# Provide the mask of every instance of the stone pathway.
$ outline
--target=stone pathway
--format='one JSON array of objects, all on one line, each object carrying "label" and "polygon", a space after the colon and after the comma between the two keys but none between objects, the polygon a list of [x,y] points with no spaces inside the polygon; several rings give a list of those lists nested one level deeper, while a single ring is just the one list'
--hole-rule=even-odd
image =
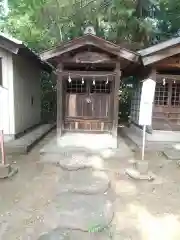
[{"label": "stone pathway", "polygon": [[[58,153],[54,153],[53,159],[49,159],[50,162],[54,163],[54,161],[64,170],[64,178],[59,183],[59,189],[57,190],[57,194],[54,200],[55,207],[50,208],[46,213],[45,219],[52,219],[56,223],[57,227],[53,230],[40,236],[39,240],[49,240],[82,239],[86,240],[91,239],[110,239],[110,230],[109,228],[114,216],[113,205],[114,200],[111,190],[111,185],[106,172],[102,167],[102,163],[103,159],[100,157],[92,155],[86,151],[80,151],[76,150],[74,153],[70,150],[67,152],[72,154],[64,154],[63,158],[58,157]],[[52,156],[52,154],[45,156],[46,160]],[[94,161],[97,165],[95,166]]]},{"label": "stone pathway", "polygon": [[[98,153],[89,152],[83,160],[88,159],[88,164],[80,163],[77,156],[83,154],[79,150],[74,154],[69,153],[66,159],[68,166],[62,167],[62,163],[63,155],[54,153],[43,155],[46,161],[49,160],[50,164],[41,164],[39,151],[54,138],[55,133],[50,133],[46,138],[37,145],[28,155],[18,156],[12,156],[11,161],[19,168],[19,172],[11,179],[0,181],[0,239],[7,240],[62,240],[66,239],[75,240],[106,240],[110,239],[117,240],[153,240],[157,239],[170,240],[180,240],[180,213],[179,206],[180,190],[179,186],[180,180],[180,169],[175,161],[167,160],[162,154],[155,152],[146,152],[145,156],[149,163],[149,167],[156,176],[156,180],[151,182],[143,181],[134,181],[127,176],[124,172],[130,165],[134,158],[139,159],[141,154],[138,151],[133,153],[130,149],[135,149],[126,139],[121,139],[119,149],[116,153],[109,148]],[[69,159],[74,156],[76,161],[71,161],[72,168],[69,170]],[[78,169],[72,162],[79,164]],[[102,226],[106,226],[110,222],[109,226],[103,229]],[[58,165],[51,164],[53,161]],[[60,151],[68,150],[65,148]]]},{"label": "stone pathway", "polygon": [[120,139],[121,144],[121,148],[117,149],[106,147],[111,145],[110,140],[113,144],[113,140],[107,136],[101,135],[93,136],[81,134],[71,135],[67,135],[63,138],[59,140],[55,138],[50,141],[41,151],[41,161],[46,164],[46,163],[55,164],[63,169],[64,175],[63,180],[60,181],[54,201],[56,208],[50,208],[46,215],[46,219],[53,219],[56,224],[56,228],[53,230],[41,236],[39,240],[78,239],[98,239],[111,239],[111,222],[113,221],[114,213],[114,206],[115,196],[111,187],[111,183],[108,177],[108,169],[106,168],[105,159],[111,161],[112,158],[120,156],[123,158],[127,157],[128,158],[133,156],[131,152],[122,139]]}]

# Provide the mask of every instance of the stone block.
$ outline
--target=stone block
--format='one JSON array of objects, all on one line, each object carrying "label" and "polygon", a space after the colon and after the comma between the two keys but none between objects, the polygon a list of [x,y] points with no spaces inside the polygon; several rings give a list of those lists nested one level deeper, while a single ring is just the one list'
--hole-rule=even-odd
[{"label": "stone block", "polygon": [[8,177],[10,172],[11,172],[11,166],[8,164],[2,165],[4,164],[0,164],[0,179],[2,179]]},{"label": "stone block", "polygon": [[154,174],[153,174],[150,172],[149,172],[146,174],[141,174],[137,169],[129,168],[131,169],[126,169],[125,173],[130,177],[135,180],[144,180],[153,181],[155,178]]},{"label": "stone block", "polygon": [[163,153],[167,158],[169,160],[179,160],[180,158],[180,150],[178,150],[174,148],[168,148],[164,150]]},{"label": "stone block", "polygon": [[148,170],[148,162],[144,160],[138,160],[140,161],[136,161],[135,166],[137,170],[140,174],[147,174]]},{"label": "stone block", "polygon": [[10,166],[12,165],[8,164],[4,164],[6,165],[0,164],[0,179],[9,178],[16,174],[18,172],[18,168],[14,168]]}]

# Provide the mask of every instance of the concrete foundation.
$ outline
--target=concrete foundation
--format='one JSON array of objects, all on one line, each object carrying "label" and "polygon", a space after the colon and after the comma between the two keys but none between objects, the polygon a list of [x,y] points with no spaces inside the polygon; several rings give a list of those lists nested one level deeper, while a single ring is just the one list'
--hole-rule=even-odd
[{"label": "concrete foundation", "polygon": [[[165,151],[164,150],[164,149],[171,148],[173,144],[180,143],[180,132],[178,131],[167,131],[157,130],[153,130],[152,134],[148,133],[146,133],[146,149],[151,150]],[[128,128],[129,127],[125,127],[121,129],[122,133],[130,139],[137,147],[142,148],[142,137],[143,133],[142,129],[141,129],[133,124],[130,124],[132,125]]]},{"label": "concrete foundation", "polygon": [[56,136],[47,144],[40,150],[40,157],[41,161],[45,163],[49,163],[59,165],[64,168],[73,170],[75,169],[90,168],[88,167],[98,168],[102,165],[103,159],[111,159],[116,157],[120,159],[133,159],[133,154],[124,142],[122,138],[118,137],[118,148],[115,148],[116,142],[111,135],[105,134],[79,134],[69,133],[60,137]]},{"label": "concrete foundation", "polygon": [[117,139],[115,138],[110,134],[99,134],[81,133],[65,133],[61,138],[57,138],[57,144],[61,147],[72,147],[85,148],[94,151],[102,149],[108,149],[106,148],[116,149],[117,147]]},{"label": "concrete foundation", "polygon": [[166,159],[173,160],[180,160],[180,149],[175,146],[177,145],[172,145],[172,147],[170,148],[165,149],[163,152],[163,154],[168,158]]},{"label": "concrete foundation", "polygon": [[151,181],[155,179],[155,178],[154,174],[149,171],[148,166],[148,161],[144,160],[140,160],[133,162],[133,166],[130,168],[126,169],[126,171],[125,171],[128,176],[135,180],[146,180]]},{"label": "concrete foundation", "polygon": [[144,160],[139,160],[141,161],[136,161],[135,163],[135,167],[137,171],[141,174],[147,174],[148,172],[148,162]]},{"label": "concrete foundation", "polygon": [[55,124],[43,124],[45,125],[41,125],[17,139],[15,139],[11,141],[5,141],[5,152],[10,155],[13,154],[25,154],[29,152],[35,145],[39,141],[50,131],[53,129],[54,125]]}]

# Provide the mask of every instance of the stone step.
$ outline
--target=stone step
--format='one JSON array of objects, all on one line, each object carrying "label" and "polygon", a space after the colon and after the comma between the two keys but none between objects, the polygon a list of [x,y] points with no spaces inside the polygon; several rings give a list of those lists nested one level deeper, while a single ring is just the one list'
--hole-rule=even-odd
[{"label": "stone step", "polygon": [[111,233],[109,229],[105,229],[104,231],[100,232],[98,232],[98,227],[97,229],[95,228],[88,232],[84,232],[77,230],[71,230],[59,228],[57,228],[52,230],[47,233],[45,233],[38,238],[38,240],[69,240],[67,239],[74,240],[107,240],[111,239]]},{"label": "stone step", "polygon": [[39,141],[50,131],[51,131],[54,126],[54,124],[45,124],[36,128],[30,132],[26,133],[26,134],[19,138],[5,143],[5,148],[6,154],[25,154],[29,152],[35,144]]},{"label": "stone step", "polygon": [[[95,148],[90,146],[93,145],[93,142],[89,142],[89,147],[87,146],[81,146],[75,143],[77,142],[72,143],[72,138],[65,135],[59,138],[57,136],[55,137],[47,144],[40,150],[40,154],[51,153],[56,153],[63,156],[63,157],[75,152],[78,153],[83,152],[81,153],[90,154],[97,154],[106,155],[110,157],[114,156],[115,157],[123,157],[131,155],[132,157],[132,154],[130,150],[121,137],[118,137],[118,148],[111,148],[109,144],[108,147],[105,145],[103,145],[107,147]],[[77,135],[77,141],[82,141],[81,136]],[[66,140],[66,144],[62,145],[63,140],[61,139],[65,138]],[[95,134],[94,139],[96,139],[96,135]]]},{"label": "stone step", "polygon": [[172,147],[173,148],[168,148],[163,151],[163,153],[167,158],[169,160],[180,160],[180,150],[178,150]]},{"label": "stone step", "polygon": [[59,184],[59,188],[58,192],[60,193],[67,192],[73,192],[83,194],[102,194],[108,191],[108,190],[110,186],[110,182],[106,173],[102,171],[100,171],[89,169],[82,169],[84,170],[74,171],[68,171],[63,175],[63,179],[60,180]]},{"label": "stone step", "polygon": [[40,151],[40,158],[41,162],[45,163],[49,163],[61,165],[61,166],[70,170],[74,170],[87,167],[92,167],[92,164],[97,165],[102,165],[105,159],[110,160],[113,158],[118,158],[119,160],[124,159],[122,160],[126,159],[128,160],[132,158],[133,158],[133,153],[127,145],[125,144],[123,139],[120,139],[119,143],[119,147],[116,149],[105,149],[93,150],[81,147],[71,146],[69,146],[63,147],[58,144],[58,140],[57,137],[56,137],[42,148]]},{"label": "stone step", "polygon": [[64,169],[71,171],[71,170],[75,170],[87,168],[91,168],[92,166],[92,162],[88,155],[84,153],[80,153],[74,152],[72,153],[67,151],[67,153],[66,154],[62,153],[52,153],[40,154],[40,162],[44,164],[54,164],[63,168]]},{"label": "stone step", "polygon": [[114,215],[113,210],[113,206],[112,201],[108,199],[108,196],[104,194],[98,195],[87,195],[72,193],[65,193],[57,195],[54,199],[54,203],[47,209],[44,219],[51,219],[52,223],[56,224],[57,227],[70,229],[75,230],[79,230],[87,232],[93,231],[93,229],[98,228],[101,232],[104,228],[108,227],[112,220]]},{"label": "stone step", "polygon": [[[40,157],[40,163],[45,164],[53,164],[57,166],[60,166],[62,169],[70,171],[75,171],[80,169],[91,168],[101,170],[106,170],[108,160],[109,161],[111,161],[112,157],[110,158],[105,157],[97,155],[88,155],[81,153],[74,153],[70,156],[65,156],[65,157],[59,154],[41,154]],[[126,160],[124,161],[129,161],[133,159],[132,155],[126,155],[122,157],[122,156],[117,157],[118,160],[121,161],[121,159]]]}]

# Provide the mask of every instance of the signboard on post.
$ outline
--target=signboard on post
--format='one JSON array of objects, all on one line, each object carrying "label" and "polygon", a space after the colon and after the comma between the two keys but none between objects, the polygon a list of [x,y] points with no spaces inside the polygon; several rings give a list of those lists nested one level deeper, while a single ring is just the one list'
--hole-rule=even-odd
[{"label": "signboard on post", "polygon": [[141,95],[140,109],[139,118],[139,125],[143,125],[142,126],[146,125],[151,125],[152,123],[152,110],[154,98],[155,89],[156,83],[155,81],[151,79],[148,79],[143,82],[143,83]]},{"label": "signboard on post", "polygon": [[139,118],[139,125],[143,126],[143,136],[142,153],[142,160],[144,160],[145,144],[146,126],[150,126],[152,123],[152,110],[154,98],[155,89],[156,83],[155,81],[151,79],[148,79],[143,82],[143,83],[141,95],[140,109]]}]

